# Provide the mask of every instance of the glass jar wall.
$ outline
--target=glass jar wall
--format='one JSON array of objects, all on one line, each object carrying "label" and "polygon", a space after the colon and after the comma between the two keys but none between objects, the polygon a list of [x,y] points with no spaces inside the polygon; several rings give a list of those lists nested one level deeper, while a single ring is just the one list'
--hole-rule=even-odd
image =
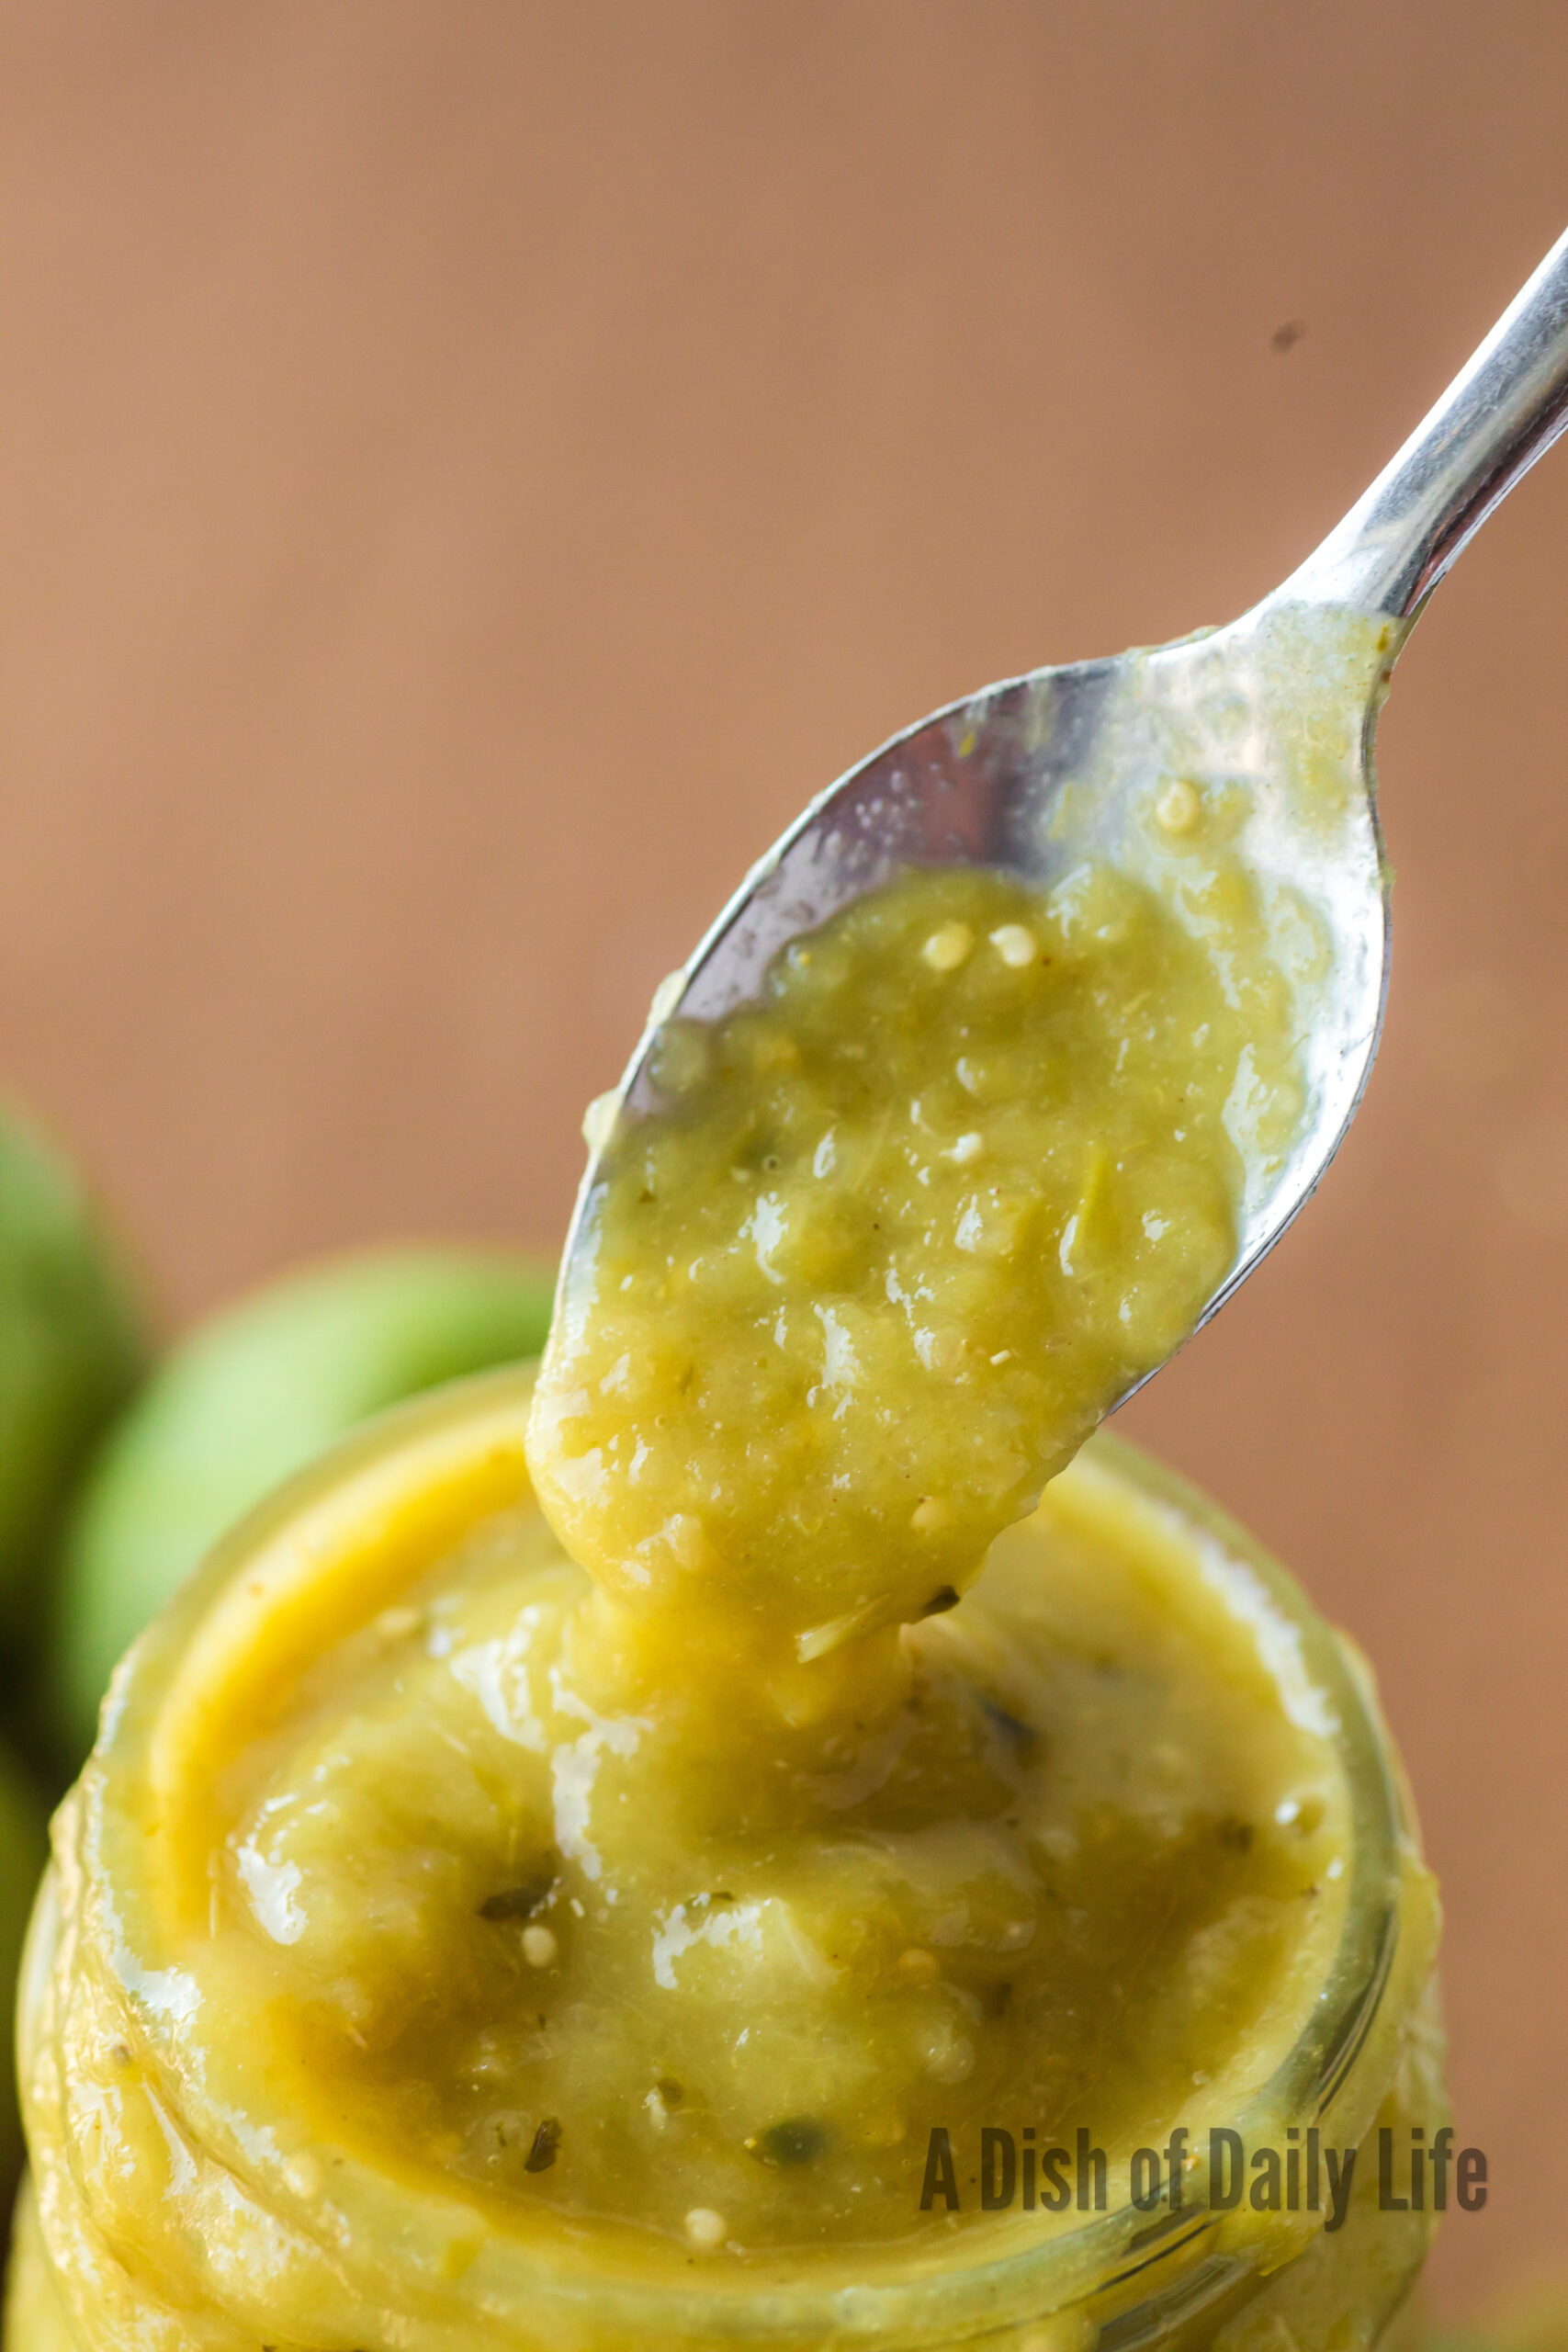
[{"label": "glass jar wall", "polygon": [[[1431,1985],[1437,1913],[1365,1667],[1234,1524],[1131,1449],[1101,1437],[1053,1487],[1007,1570],[1025,1594],[1085,1544],[1127,1564],[1126,1605],[1156,1586],[1235,1641],[1213,1691],[1250,1677],[1282,1726],[1317,1743],[1337,1842],[1321,1879],[1294,1892],[1314,1917],[1235,2030],[1213,2026],[1179,2110],[1151,2097],[1145,2129],[1107,2133],[1105,2209],[1053,2211],[1032,2158],[1074,2132],[1013,2100],[986,2110],[952,2067],[900,2120],[915,2188],[897,2228],[837,2222],[790,2236],[807,2190],[789,2140],[735,2160],[761,2203],[747,2244],[704,2245],[705,2202],[671,2228],[657,2197],[682,2164],[677,2123],[656,2182],[644,2158],[619,2206],[579,2200],[531,2114],[516,2165],[485,2170],[433,2090],[423,2107],[382,2096],[394,2042],[356,2000],[349,1962],[299,2002],[285,1972],[310,1938],[309,1842],[283,1849],[259,1838],[287,1809],[276,1773],[308,1700],[318,1793],[350,1750],[356,1821],[379,1821],[432,1724],[412,1679],[377,1662],[442,1589],[443,1564],[533,1540],[523,1446],[526,1379],[487,1377],[390,1417],[280,1494],[228,1540],[121,1669],[96,1754],[62,1813],[23,1990],[23,2061],[33,2180],[19,2224],[6,2352],[637,2352],[712,2346],[1051,2348],[1277,2345],[1338,2352],[1374,2342],[1419,2268],[1432,2216],[1379,2207],[1378,2132],[1402,2153],[1446,2120]],[[387,1951],[402,1935],[436,1995],[460,2002],[465,1946],[429,1941],[429,1879],[370,1857],[368,1834],[333,1853],[322,1883],[344,1889],[341,1952]],[[381,1710],[377,1745],[336,1716],[333,1661],[348,1661]],[[555,1962],[560,1939],[517,1895],[477,1907]],[[1106,1980],[1087,2031],[1106,2040],[1128,2025],[1126,1987]],[[823,1976],[823,2039],[863,2007]],[[700,1921],[682,1883],[658,1917],[694,1942]],[[471,1666],[470,1697],[500,1722],[502,1683]],[[1157,1678],[1146,1679],[1151,1740],[1138,1774],[1158,1778]],[[1252,1828],[1221,1821],[1224,1853],[1250,1868]],[[941,2115],[953,2112],[952,2190],[932,2151]],[[1136,1813],[1148,1786],[1097,1792],[1100,1811]],[[1151,2052],[1167,2028],[1154,2007],[1122,2038]],[[421,1622],[420,1661],[469,1657]],[[272,1939],[228,1919],[240,1887]],[[602,2019],[571,2061],[618,2046]],[[1268,1835],[1306,1834],[1286,1801]],[[604,2102],[614,2112],[621,2085],[606,2054]],[[570,1792],[555,1757],[558,1832]],[[609,1713],[581,1736],[614,1747]],[[394,1687],[414,1712],[388,1714]]]}]

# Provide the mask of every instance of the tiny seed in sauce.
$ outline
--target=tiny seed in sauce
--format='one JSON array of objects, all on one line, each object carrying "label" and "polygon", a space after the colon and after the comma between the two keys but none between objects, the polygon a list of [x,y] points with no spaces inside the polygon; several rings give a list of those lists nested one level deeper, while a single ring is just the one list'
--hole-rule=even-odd
[{"label": "tiny seed in sauce", "polygon": [[968,923],[954,920],[942,924],[926,939],[921,950],[922,958],[934,971],[944,972],[955,969],[966,960],[973,947],[974,934]]},{"label": "tiny seed in sauce", "polygon": [[1191,831],[1199,819],[1201,806],[1199,794],[1190,783],[1183,779],[1172,779],[1162,789],[1156,803],[1156,817],[1162,829],[1169,833],[1181,834]]},{"label": "tiny seed in sauce", "polygon": [[953,1515],[952,1507],[944,1498],[938,1497],[925,1497],[916,1506],[910,1517],[911,1527],[917,1533],[934,1533],[942,1531],[953,1524]]},{"label": "tiny seed in sauce", "polygon": [[904,1951],[897,1964],[898,1974],[911,1984],[932,1984],[941,1976],[941,1964],[934,1953],[922,1947],[911,1947]]},{"label": "tiny seed in sauce", "polygon": [[539,2122],[524,2168],[526,2173],[535,2174],[550,2168],[556,2161],[561,2137],[562,2126],[558,2119],[548,2118]]},{"label": "tiny seed in sauce", "polygon": [[531,1967],[541,1969],[553,1965],[558,1957],[559,1947],[555,1934],[547,1928],[538,1924],[531,1924],[524,1931],[522,1941],[524,1958]]},{"label": "tiny seed in sauce", "polygon": [[723,2244],[728,2234],[728,2225],[725,2216],[712,2208],[696,2207],[687,2212],[684,2224],[687,2235],[694,2245],[705,2250],[715,2250]]},{"label": "tiny seed in sauce", "polygon": [[990,942],[1003,963],[1010,967],[1021,969],[1033,961],[1038,952],[1037,943],[1032,933],[1023,924],[1009,922],[998,926],[989,933]]}]

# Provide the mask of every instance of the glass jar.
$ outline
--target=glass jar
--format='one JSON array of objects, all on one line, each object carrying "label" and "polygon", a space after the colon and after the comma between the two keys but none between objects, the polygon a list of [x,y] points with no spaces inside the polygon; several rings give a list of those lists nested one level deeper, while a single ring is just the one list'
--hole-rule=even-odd
[{"label": "glass jar", "polygon": [[387,1417],[287,1487],[231,1534],[120,1668],[95,1755],[56,1823],[56,1858],[34,1924],[22,1997],[22,2065],[33,2179],[20,2219],[5,2343],[8,2352],[261,2352],[345,2351],[679,2352],[731,2342],[787,2352],[848,2345],[900,2352],[982,2345],[995,2352],[1141,2352],[1144,2346],[1345,2352],[1374,2342],[1415,2278],[1432,2217],[1378,2209],[1376,2133],[1443,2123],[1440,2042],[1431,1993],[1437,1907],[1367,1668],[1279,1568],[1203,1498],[1122,1442],[1100,1436],[1052,1490],[1129,1544],[1176,1550],[1249,1626],[1287,1706],[1309,1706],[1330,1737],[1348,1794],[1348,1888],[1337,1944],[1286,2060],[1229,2123],[1248,2147],[1323,2141],[1361,2150],[1348,2212],[1331,2232],[1324,2211],[1211,2210],[1201,2146],[1178,2207],[1120,2204],[1044,2227],[1015,2212],[964,2235],[773,2259],[739,2282],[635,2231],[538,2207],[498,2225],[493,2200],[392,2149],[346,2136],[319,2162],[292,2155],[265,2035],[218,2015],[201,1968],[212,1855],[222,1847],[224,1764],[265,1733],[276,1694],[326,1644],[378,1614],[470,1525],[525,1498],[526,1375],[510,1373],[464,1383]]}]

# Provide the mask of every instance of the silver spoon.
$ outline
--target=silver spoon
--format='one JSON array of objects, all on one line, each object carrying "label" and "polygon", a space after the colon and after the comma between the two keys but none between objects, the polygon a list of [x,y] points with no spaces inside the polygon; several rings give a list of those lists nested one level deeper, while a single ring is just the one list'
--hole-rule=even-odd
[{"label": "silver spoon", "polygon": [[909,865],[982,865],[1043,888],[1089,854],[1158,883],[1148,814],[1161,794],[1188,779],[1241,786],[1248,798],[1238,848],[1258,888],[1278,962],[1290,973],[1300,1021],[1307,1109],[1289,1155],[1250,1174],[1239,1214],[1237,1260],[1199,1317],[1206,1322],[1274,1244],[1321,1180],[1356,1111],[1377,1048],[1387,986],[1387,894],[1371,757],[1375,722],[1395,657],[1426,600],[1478,526],[1568,424],[1568,234],[1564,234],[1389,466],[1312,556],[1270,595],[1232,625],[1149,650],[1040,670],[983,689],[897,735],[815,800],[758,864],[683,967],[662,984],[620,1088],[593,1105],[584,1127],[591,1150],[561,1269],[564,1298],[596,1200],[604,1149],[618,1123],[660,1107],[648,1060],[660,1027],[673,1014],[713,1022],[757,992],[768,965],[785,944]]}]

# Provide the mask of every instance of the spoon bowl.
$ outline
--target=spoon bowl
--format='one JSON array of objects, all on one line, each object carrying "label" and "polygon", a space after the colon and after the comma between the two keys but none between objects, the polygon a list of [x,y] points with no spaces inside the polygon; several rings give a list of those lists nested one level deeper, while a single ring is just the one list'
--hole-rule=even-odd
[{"label": "spoon bowl", "polygon": [[1386,967],[1386,889],[1371,771],[1371,732],[1400,632],[1347,609],[1270,602],[1227,628],[1151,650],[1040,671],[983,689],[889,741],[808,809],[758,865],[686,971],[667,983],[615,1107],[635,1119],[660,1106],[649,1059],[660,1026],[672,1012],[711,1023],[756,995],[769,965],[786,944],[908,866],[986,865],[1044,892],[1074,868],[1098,859],[1161,892],[1203,806],[1223,797],[1246,807],[1238,852],[1258,889],[1275,956],[1292,987],[1307,1110],[1284,1161],[1247,1155],[1235,1270],[1204,1309],[1206,1320],[1307,1198],[1345,1131],[1371,1068],[1381,1022]]},{"label": "spoon bowl", "polygon": [[1279,590],[1234,623],[1154,649],[1036,671],[982,689],[895,736],[815,800],[757,865],[691,957],[657,992],[645,1033],[617,1090],[593,1105],[584,1128],[591,1150],[562,1267],[563,1297],[602,1186],[602,1156],[619,1125],[660,1110],[653,1048],[671,1015],[712,1023],[759,994],[767,968],[790,942],[910,866],[983,866],[1046,890],[1078,865],[1096,859],[1169,897],[1185,837],[1208,811],[1222,808],[1266,925],[1270,957],[1291,988],[1304,1108],[1287,1149],[1248,1153],[1245,1098],[1227,1114],[1246,1170],[1234,1263],[1197,1318],[1206,1322],[1273,1245],[1317,1185],[1343,1138],[1369,1078],[1382,1026],[1388,959],[1387,881],[1376,808],[1371,741],[1396,656],[1431,591],[1483,519],[1568,423],[1568,235],[1564,235],[1386,470],[1312,557]]}]

